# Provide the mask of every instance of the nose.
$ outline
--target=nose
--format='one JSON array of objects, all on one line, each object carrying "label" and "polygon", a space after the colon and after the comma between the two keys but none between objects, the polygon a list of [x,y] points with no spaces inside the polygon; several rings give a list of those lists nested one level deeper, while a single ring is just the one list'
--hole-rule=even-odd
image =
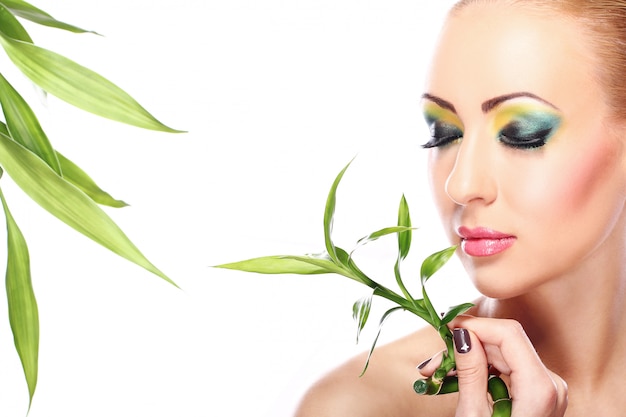
[{"label": "nose", "polygon": [[497,173],[495,169],[493,148],[479,137],[470,137],[466,135],[460,144],[454,165],[445,183],[445,190],[450,199],[459,205],[464,206],[474,202],[481,202],[486,205],[491,203],[497,198]]}]

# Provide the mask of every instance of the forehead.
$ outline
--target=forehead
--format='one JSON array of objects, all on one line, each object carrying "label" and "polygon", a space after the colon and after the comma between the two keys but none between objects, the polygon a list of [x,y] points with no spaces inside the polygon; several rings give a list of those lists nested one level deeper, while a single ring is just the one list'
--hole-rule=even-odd
[{"label": "forehead", "polygon": [[599,96],[599,89],[594,76],[594,58],[586,36],[579,23],[557,14],[540,13],[521,6],[507,5],[495,2],[467,7],[448,17],[444,25],[427,80],[426,91],[450,101],[460,110],[472,108],[480,112],[480,103],[492,97],[523,91],[531,92],[549,101],[560,108],[584,103]]}]

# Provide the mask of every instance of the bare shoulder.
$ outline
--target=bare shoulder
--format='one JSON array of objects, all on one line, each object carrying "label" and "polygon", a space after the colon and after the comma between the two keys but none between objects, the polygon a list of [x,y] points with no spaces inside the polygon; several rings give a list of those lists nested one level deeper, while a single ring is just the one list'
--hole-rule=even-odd
[{"label": "bare shoulder", "polygon": [[360,376],[367,357],[366,352],[353,358],[327,374],[310,388],[302,400],[296,415],[298,417],[333,417],[337,416],[374,417],[392,416],[396,417],[443,416],[454,415],[455,397],[425,397],[417,395],[413,390],[413,382],[421,376],[415,366],[444,348],[443,343],[437,333],[430,327],[425,327],[419,331],[375,349],[366,374]]}]

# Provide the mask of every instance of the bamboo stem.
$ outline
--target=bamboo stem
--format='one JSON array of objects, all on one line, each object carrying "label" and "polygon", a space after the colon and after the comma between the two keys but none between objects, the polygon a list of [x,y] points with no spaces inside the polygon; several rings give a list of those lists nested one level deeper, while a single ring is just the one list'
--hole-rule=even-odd
[{"label": "bamboo stem", "polygon": [[[512,410],[512,399],[510,398],[507,386],[501,378],[495,375],[491,375],[488,380],[488,391],[493,401],[493,406],[492,417],[510,417]],[[414,390],[421,395],[441,395],[458,392],[458,378],[455,376],[446,376],[442,378],[436,377],[434,373],[431,377],[417,380],[414,383]],[[441,369],[440,367],[435,373]]]}]

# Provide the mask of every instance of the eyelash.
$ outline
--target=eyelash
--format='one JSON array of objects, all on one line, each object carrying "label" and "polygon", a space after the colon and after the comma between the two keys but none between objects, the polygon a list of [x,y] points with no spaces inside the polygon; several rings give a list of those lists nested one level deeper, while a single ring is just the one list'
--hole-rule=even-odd
[{"label": "eyelash", "polygon": [[505,128],[499,133],[498,140],[507,146],[518,149],[534,149],[545,145],[552,131],[552,128],[548,128],[536,131],[530,135],[518,137],[511,135],[504,134],[507,129]]},{"label": "eyelash", "polygon": [[[510,126],[503,129],[498,136],[498,140],[506,146],[516,149],[532,149],[544,146],[552,132],[552,128],[548,128],[536,131],[530,135],[522,136],[515,136],[513,133],[505,134],[507,131],[514,130],[516,126]],[[463,137],[463,132],[454,126],[442,125],[435,122],[431,127],[431,139],[421,147],[427,149],[437,147],[443,147]],[[444,135],[436,135],[438,129],[446,131],[451,131],[455,133]]]},{"label": "eyelash", "polygon": [[[442,147],[447,145],[463,137],[463,132],[456,126],[434,121],[430,128],[431,132],[431,136],[430,140],[426,143],[422,145],[422,148]],[[437,132],[443,130],[439,135]]]}]

